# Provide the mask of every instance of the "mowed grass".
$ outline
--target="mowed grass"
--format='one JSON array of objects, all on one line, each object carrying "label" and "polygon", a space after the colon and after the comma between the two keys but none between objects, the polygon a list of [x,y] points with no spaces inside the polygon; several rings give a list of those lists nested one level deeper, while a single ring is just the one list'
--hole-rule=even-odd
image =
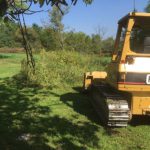
[{"label": "mowed grass", "polygon": [[0,78],[10,77],[14,75],[20,71],[20,69],[21,63],[20,63],[23,58],[25,58],[25,55],[23,54],[19,54],[15,53],[17,54],[10,53],[8,54],[4,53],[0,53]]},{"label": "mowed grass", "polygon": [[1,80],[0,85],[0,150],[102,150],[150,150],[150,126],[148,118],[144,119],[140,118],[137,119],[131,124],[126,128],[113,128],[113,129],[102,127],[98,117],[90,103],[90,97],[86,95],[80,93],[80,85],[61,88],[53,88],[27,87],[20,81],[18,81],[14,78],[12,78],[13,75],[19,73],[20,67],[20,61],[26,56],[22,54],[3,54],[7,57],[0,58],[0,70],[1,68],[0,76]]}]

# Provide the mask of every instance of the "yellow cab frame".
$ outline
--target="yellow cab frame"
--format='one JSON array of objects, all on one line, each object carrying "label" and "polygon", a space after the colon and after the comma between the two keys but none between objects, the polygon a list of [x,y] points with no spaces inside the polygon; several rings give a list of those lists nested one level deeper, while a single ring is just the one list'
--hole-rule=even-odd
[{"label": "yellow cab frame", "polygon": [[[115,69],[119,72],[122,72],[121,68],[121,62],[124,62],[126,58],[127,55],[150,57],[150,54],[141,54],[133,52],[130,47],[130,42],[131,32],[135,23],[137,23],[141,21],[144,21],[143,24],[143,26],[147,26],[148,24],[150,27],[150,13],[141,13],[131,12],[126,16],[121,19],[118,23],[118,29],[115,44],[115,50],[112,57],[112,62],[115,62],[118,54],[118,46],[120,42],[121,32],[122,32],[122,28],[126,26],[126,30],[125,37],[123,45],[122,53],[120,59],[117,66],[117,63],[116,66],[119,69]],[[130,101],[131,107],[131,114],[136,115],[141,115],[150,114],[150,85],[126,85],[124,84],[112,83],[115,84],[118,90],[123,91],[129,92],[132,96],[131,97],[131,103]],[[145,19],[148,21],[145,21],[143,20]]]}]

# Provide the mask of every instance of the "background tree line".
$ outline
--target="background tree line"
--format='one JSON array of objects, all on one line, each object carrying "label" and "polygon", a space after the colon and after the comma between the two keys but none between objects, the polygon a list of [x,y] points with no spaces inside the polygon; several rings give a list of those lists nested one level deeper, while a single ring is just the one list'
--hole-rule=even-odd
[{"label": "background tree line", "polygon": [[[90,36],[82,32],[68,31],[70,32],[64,32],[64,25],[61,23],[63,16],[60,11],[57,10],[58,6],[62,5],[67,6],[67,5],[66,1],[62,1],[65,3],[58,3],[61,2],[56,0],[52,0],[48,3],[53,6],[53,11],[49,13],[51,18],[50,21],[50,25],[45,27],[40,27],[36,24],[33,24],[32,27],[27,27],[28,29],[28,34],[29,40],[32,44],[32,49],[33,47],[36,51],[42,48],[46,49],[47,51],[54,50],[58,50],[62,49],[73,50],[81,52],[96,53],[102,52],[111,51],[113,50],[113,46],[114,40],[111,36],[105,39],[104,40],[100,34],[94,34]],[[14,48],[18,47],[22,47],[21,42],[22,42],[22,38],[17,24],[10,22],[7,23],[7,26],[1,19],[0,24],[0,48],[7,47]],[[0,13],[2,17],[6,14],[6,10],[10,7],[7,6],[9,5],[6,0],[2,0],[0,3],[1,11]],[[35,1],[33,0],[34,3],[40,3],[41,8],[46,1],[44,0],[39,0]],[[146,12],[150,12],[150,2],[149,0],[145,9]],[[92,0],[82,0],[87,4],[91,4]],[[76,0],[71,1],[75,4],[76,4]],[[57,6],[57,8],[54,7]]]},{"label": "background tree line", "polygon": [[[36,51],[41,50],[39,49],[44,49],[48,51],[61,50],[72,50],[77,51],[83,53],[94,53],[98,54],[103,53],[111,53],[113,49],[114,44],[114,40],[113,37],[109,37],[105,39],[104,39],[102,34],[99,32],[96,33],[91,35],[87,35],[86,33],[81,32],[69,31],[65,31],[64,26],[65,25],[61,22],[64,16],[68,11],[65,7],[63,11],[64,13],[63,15],[56,6],[53,6],[52,11],[49,12],[49,19],[43,27],[38,26],[37,24],[33,24],[31,27],[27,27],[28,34],[27,34],[29,42],[31,43],[32,48]],[[6,23],[4,23],[2,19],[0,22],[0,48],[6,47],[11,48],[21,48],[22,46],[23,40],[22,42],[22,37],[19,26],[14,22],[10,21]]]},{"label": "background tree line", "polygon": [[[58,33],[50,27],[41,27],[36,24],[33,24],[32,27],[27,27],[29,40],[31,44],[33,49],[38,51],[39,50],[43,48],[47,50],[47,51],[54,50],[73,50],[81,52],[92,53],[99,53],[101,49],[104,52],[108,51],[112,51],[113,49],[114,39],[111,37],[104,39],[102,39],[100,35],[96,34],[93,34],[90,36],[82,32],[77,32],[73,31],[63,32],[62,31],[61,36],[63,36],[63,40],[58,39]],[[10,22],[6,24],[8,25],[4,24],[1,20],[0,25],[0,48],[8,47],[9,48],[15,48],[22,47],[21,42],[22,44],[22,36],[20,32],[20,30],[17,24]]]}]

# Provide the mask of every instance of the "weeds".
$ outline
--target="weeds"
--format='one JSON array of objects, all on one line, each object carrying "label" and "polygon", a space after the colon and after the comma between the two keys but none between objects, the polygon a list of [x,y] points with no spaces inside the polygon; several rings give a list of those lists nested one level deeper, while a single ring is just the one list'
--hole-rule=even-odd
[{"label": "weeds", "polygon": [[[141,118],[136,118],[138,122],[132,122],[132,124],[125,128],[104,129],[100,124],[100,121],[90,102],[90,97],[79,93],[81,86],[77,87],[79,83],[82,83],[82,73],[88,70],[92,71],[97,69],[100,70],[105,67],[99,65],[100,58],[97,56],[82,55],[74,52],[62,52],[63,55],[58,52],[53,52],[49,53],[41,52],[40,57],[37,56],[36,74],[33,76],[29,76],[30,73],[26,74],[21,73],[17,75],[17,78],[12,78],[13,75],[18,73],[20,69],[20,62],[24,57],[20,54],[11,54],[15,57],[4,58],[0,59],[0,101],[0,150],[102,150],[149,150],[150,128],[149,118],[145,119],[148,121],[141,120]],[[26,86],[26,80],[28,80],[28,84],[33,83],[32,77],[37,82],[41,83],[44,75],[43,70],[46,72],[47,84],[49,85],[56,80],[61,85],[69,83],[71,87],[63,88],[55,88],[51,89],[47,88],[40,88],[36,86],[32,87]],[[71,74],[67,74],[68,70],[70,72],[79,67],[78,73],[73,76],[75,86],[64,78],[71,79]],[[60,80],[56,78],[48,78],[51,73],[54,74],[62,70],[64,74],[63,79],[60,73]],[[24,64],[27,64],[22,62],[22,71],[28,71]],[[109,61],[109,58],[103,58],[102,62]],[[70,65],[74,65],[74,67],[70,69]],[[30,78],[30,82],[27,78],[28,75]],[[38,64],[44,65],[39,67]],[[67,67],[64,70],[63,67]],[[42,83],[45,83],[44,79]]]},{"label": "weeds", "polygon": [[78,53],[74,51],[61,51],[45,52],[43,49],[40,54],[40,58],[37,61],[35,75],[31,74],[30,69],[26,67],[26,64],[23,60],[22,65],[22,73],[26,75],[30,82],[35,82],[33,83],[39,84],[45,87],[49,86],[54,87],[61,87],[73,85],[81,84],[83,79],[83,74],[88,71],[100,70],[104,70],[106,65],[109,61],[111,59],[107,58],[102,58],[98,56],[94,55],[85,55]]}]

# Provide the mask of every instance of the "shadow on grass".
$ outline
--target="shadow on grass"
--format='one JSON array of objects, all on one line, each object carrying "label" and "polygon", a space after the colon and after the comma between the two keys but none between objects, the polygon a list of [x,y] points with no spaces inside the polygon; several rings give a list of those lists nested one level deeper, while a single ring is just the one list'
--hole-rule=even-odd
[{"label": "shadow on grass", "polygon": [[[101,122],[99,117],[95,111],[93,111],[94,109],[92,106],[91,102],[90,104],[90,98],[92,98],[92,96],[83,94],[81,94],[82,89],[80,88],[82,87],[73,87],[74,90],[78,92],[76,93],[67,93],[61,96],[61,101],[62,101],[70,107],[71,107],[77,112],[88,117],[91,121],[99,124],[103,126],[103,124]],[[150,125],[150,116],[133,116],[132,120],[128,123],[132,126],[149,125]],[[110,128],[105,127],[106,129],[106,130]]]},{"label": "shadow on grass", "polygon": [[135,126],[146,125],[150,125],[150,116],[140,116],[136,115],[138,116],[133,116],[133,117],[130,123],[131,126]]},{"label": "shadow on grass", "polygon": [[91,103],[90,100],[91,97],[87,94],[82,94],[81,91],[82,91],[81,87],[74,87],[73,89],[77,92],[73,92],[67,93],[63,95],[61,95],[60,100],[66,104],[68,106],[74,109],[74,111],[75,111],[80,114],[85,116],[90,120],[93,122],[98,123],[96,124],[101,124],[100,120]]},{"label": "shadow on grass", "polygon": [[13,57],[6,54],[0,54],[0,59],[5,59]]},{"label": "shadow on grass", "polygon": [[[8,79],[4,79],[6,80],[0,82],[0,149],[4,150],[6,149],[10,150],[25,149],[29,149],[32,147],[36,147],[45,149],[49,149],[49,147],[45,144],[47,140],[41,137],[40,128],[40,120],[39,114],[46,114],[50,112],[50,110],[48,107],[44,107],[35,105],[35,104],[39,99],[36,99],[36,102],[33,98],[31,101],[30,97],[31,99],[33,95],[30,91],[22,91],[22,89],[19,89],[17,84],[13,83],[13,81]],[[29,145],[28,140],[30,140],[30,144]],[[40,141],[40,145],[38,141],[38,139]]]},{"label": "shadow on grass", "polygon": [[[0,149],[3,150],[49,150],[53,149],[64,150],[79,150],[83,149],[84,150],[89,149],[86,147],[98,147],[98,139],[95,133],[98,129],[98,127],[88,122],[84,122],[79,125],[74,123],[66,118],[61,117],[57,115],[53,115],[49,106],[41,106],[36,103],[42,99],[38,98],[34,99],[33,95],[40,93],[38,88],[23,88],[19,82],[15,82],[9,79],[4,79],[0,81]],[[82,96],[79,94],[72,95],[72,93],[61,96],[61,101],[62,100],[66,103],[71,99],[75,105],[73,107],[79,112],[83,114],[88,114],[89,110],[92,111],[91,106],[87,100],[87,97]],[[90,113],[93,115],[92,118],[94,118],[94,113]]]}]

